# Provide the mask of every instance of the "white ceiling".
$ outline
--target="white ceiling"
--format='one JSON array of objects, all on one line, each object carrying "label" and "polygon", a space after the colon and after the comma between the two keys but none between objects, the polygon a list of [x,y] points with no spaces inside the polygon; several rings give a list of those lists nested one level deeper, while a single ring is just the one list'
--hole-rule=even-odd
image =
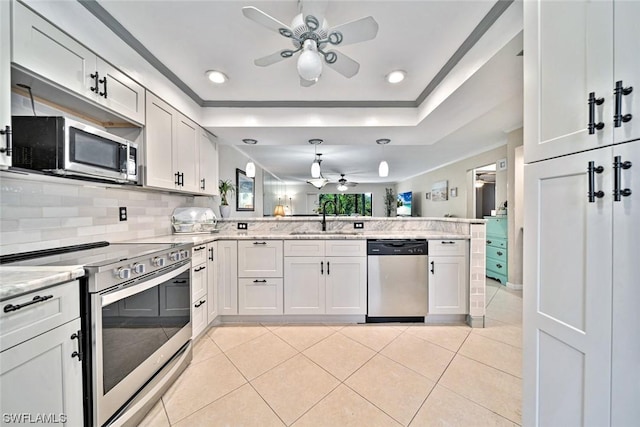
[{"label": "white ceiling", "polygon": [[[395,101],[414,102],[494,5],[495,1],[329,1],[325,17],[331,26],[372,15],[380,25],[377,39],[335,49],[360,62],[360,72],[350,80],[326,67],[318,83],[310,88],[300,88],[295,57],[264,68],[255,66],[252,60],[291,46],[289,40],[245,18],[240,10],[244,6],[254,6],[288,25],[298,10],[297,1],[238,0],[228,1],[130,1],[98,0],[100,4],[157,58],[204,101],[214,101],[217,108],[206,108],[203,124],[219,137],[222,143],[237,146],[270,172],[287,181],[303,181],[308,179],[314,148],[307,143],[308,138],[322,138],[326,142],[317,149],[323,153],[323,175],[335,181],[341,172],[357,182],[397,182],[420,173],[505,143],[505,133],[522,125],[522,58],[516,55],[522,50],[522,28],[521,3],[513,3],[422,104],[403,108],[350,108],[345,102],[356,102],[365,107],[374,101],[382,101],[388,107]],[[384,157],[390,164],[390,175],[387,179],[377,178],[377,165],[383,155],[382,148],[374,143],[377,138],[390,138],[392,142],[384,148]],[[230,77],[225,85],[212,85],[203,73],[210,69],[221,70]],[[399,85],[389,85],[383,77],[393,69],[407,70],[407,79]],[[322,108],[319,103],[301,107],[300,101],[325,101],[335,108]],[[259,140],[258,146],[245,146],[242,138],[253,138]],[[281,109],[275,101],[291,101],[291,108]],[[260,108],[254,101],[271,102],[272,108]],[[237,101],[245,108],[228,108]],[[250,116],[252,124],[244,124]]]}]

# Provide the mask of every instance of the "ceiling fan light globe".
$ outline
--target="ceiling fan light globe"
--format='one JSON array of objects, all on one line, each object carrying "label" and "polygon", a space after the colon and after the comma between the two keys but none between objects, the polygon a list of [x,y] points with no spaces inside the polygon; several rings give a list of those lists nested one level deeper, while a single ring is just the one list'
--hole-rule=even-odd
[{"label": "ceiling fan light globe", "polygon": [[381,161],[379,165],[379,171],[378,169],[379,177],[387,177],[389,173],[389,167],[387,162],[385,161]]},{"label": "ceiling fan light globe", "polygon": [[255,165],[252,161],[249,161],[246,165],[246,173],[247,177],[254,178],[256,174],[256,170]]},{"label": "ceiling fan light globe", "polygon": [[320,76],[322,72],[322,63],[320,55],[314,50],[305,48],[299,57],[297,64],[297,69],[300,77],[306,80],[311,81],[317,80]]},{"label": "ceiling fan light globe", "polygon": [[336,187],[338,191],[345,192],[348,188],[345,184],[341,183],[339,183]]},{"label": "ceiling fan light globe", "polygon": [[475,188],[482,188],[484,186],[484,182],[482,181],[476,181],[475,184]]}]

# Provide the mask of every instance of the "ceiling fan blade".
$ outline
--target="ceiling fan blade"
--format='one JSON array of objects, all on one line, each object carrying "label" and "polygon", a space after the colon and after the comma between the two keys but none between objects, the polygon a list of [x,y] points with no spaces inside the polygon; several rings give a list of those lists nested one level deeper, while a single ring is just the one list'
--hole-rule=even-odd
[{"label": "ceiling fan blade", "polygon": [[326,0],[302,0],[302,9],[303,19],[310,15],[311,15],[318,19],[320,27],[324,18],[328,1]]},{"label": "ceiling fan blade", "polygon": [[288,51],[285,49],[273,53],[264,57],[259,58],[253,61],[255,65],[263,67],[271,65],[281,61],[285,59],[287,59],[280,54],[284,51]]},{"label": "ceiling fan blade", "polygon": [[282,28],[291,32],[291,30],[289,26],[268,15],[262,11],[252,6],[242,7],[242,12],[244,16],[253,21],[269,29],[279,33]]},{"label": "ceiling fan blade", "polygon": [[377,36],[378,28],[378,24],[373,17],[370,16],[333,27],[328,31],[329,35],[335,32],[339,32],[342,36],[342,41],[335,45],[342,46],[357,43],[373,39]]},{"label": "ceiling fan blade", "polygon": [[300,77],[300,86],[304,87],[308,87],[313,86],[316,82],[316,80],[307,80]]},{"label": "ceiling fan blade", "polygon": [[350,78],[357,74],[360,66],[359,63],[352,59],[346,55],[336,51],[331,51],[326,52],[327,54],[332,53],[336,55],[336,60],[332,63],[325,61],[325,64],[346,77]]}]

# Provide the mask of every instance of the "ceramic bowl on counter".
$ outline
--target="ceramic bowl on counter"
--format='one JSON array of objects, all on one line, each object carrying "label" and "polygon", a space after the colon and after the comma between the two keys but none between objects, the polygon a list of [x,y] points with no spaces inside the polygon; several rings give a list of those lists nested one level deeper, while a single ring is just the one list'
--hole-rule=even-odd
[{"label": "ceramic bowl on counter", "polygon": [[211,208],[191,207],[175,208],[171,218],[171,221],[174,233],[207,233],[216,232],[217,219]]}]

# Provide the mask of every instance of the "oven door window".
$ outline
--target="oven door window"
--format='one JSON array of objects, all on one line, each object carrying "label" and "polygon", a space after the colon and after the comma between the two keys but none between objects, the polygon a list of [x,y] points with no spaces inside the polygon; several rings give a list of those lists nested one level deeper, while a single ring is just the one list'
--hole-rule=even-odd
[{"label": "oven door window", "polygon": [[72,162],[98,167],[103,169],[120,173],[127,171],[127,166],[128,162],[126,145],[89,133],[73,127],[69,127],[69,155]]},{"label": "oven door window", "polygon": [[138,366],[163,345],[174,335],[190,322],[190,288],[189,283],[190,271],[182,274],[151,288],[102,307],[103,388],[105,394],[115,386]]}]

